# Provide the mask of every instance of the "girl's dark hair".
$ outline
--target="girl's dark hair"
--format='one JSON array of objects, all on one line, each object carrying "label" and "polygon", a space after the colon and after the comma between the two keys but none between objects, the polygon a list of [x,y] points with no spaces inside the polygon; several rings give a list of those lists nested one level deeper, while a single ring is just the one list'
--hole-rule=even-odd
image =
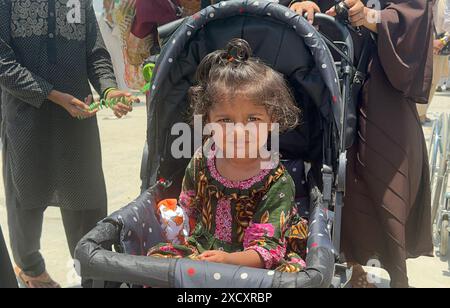
[{"label": "girl's dark hair", "polygon": [[225,50],[218,50],[207,55],[201,62],[197,70],[197,85],[191,87],[189,91],[191,112],[195,115],[202,115],[205,122],[208,117],[208,112],[215,103],[221,101],[230,101],[237,97],[244,97],[257,104],[264,105],[272,119],[272,122],[279,123],[281,132],[294,128],[299,124],[300,111],[296,104],[283,76],[266,65],[257,58],[252,57],[252,51],[247,41],[240,39],[232,39],[228,44]]}]

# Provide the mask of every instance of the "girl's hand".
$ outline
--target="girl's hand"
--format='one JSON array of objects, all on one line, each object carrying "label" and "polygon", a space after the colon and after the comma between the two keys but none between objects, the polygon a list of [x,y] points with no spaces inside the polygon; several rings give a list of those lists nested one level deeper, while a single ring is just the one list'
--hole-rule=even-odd
[{"label": "girl's hand", "polygon": [[226,252],[217,250],[209,250],[211,251],[206,251],[199,255],[199,260],[204,261],[219,263],[229,263],[229,256],[230,254]]},{"label": "girl's hand", "polygon": [[[365,25],[366,17],[368,9],[365,6],[361,1],[362,0],[344,0],[345,4],[349,7],[349,20],[352,26],[357,27]],[[336,16],[336,12],[334,6],[333,7],[329,9],[326,13],[328,15],[332,16]]]},{"label": "girl's hand", "polygon": [[74,118],[89,118],[93,116],[97,113],[98,109],[90,111],[88,106],[92,103],[93,100],[91,94],[86,98],[84,103],[73,96],[69,94],[60,92],[55,90],[52,90],[48,97],[49,100],[62,107]]},{"label": "girl's hand", "polygon": [[115,105],[112,109],[117,118],[121,118],[133,110],[132,105],[134,103],[138,103],[140,102],[138,98],[134,97],[129,93],[124,91],[116,90],[112,90],[110,91],[109,91],[106,98],[108,99],[115,98],[126,97],[127,99],[127,104],[119,103]]},{"label": "girl's hand", "polygon": [[310,24],[313,24],[314,20],[314,14],[316,13],[320,13],[320,9],[318,5],[315,3],[311,1],[304,1],[302,2],[297,2],[291,5],[290,8],[291,9],[298,14],[302,16],[303,16],[304,13],[307,13],[307,18]]}]

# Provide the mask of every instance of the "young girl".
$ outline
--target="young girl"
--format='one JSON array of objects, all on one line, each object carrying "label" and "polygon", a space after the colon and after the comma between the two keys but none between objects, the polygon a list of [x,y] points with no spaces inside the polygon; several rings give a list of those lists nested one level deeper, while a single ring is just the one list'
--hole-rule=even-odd
[{"label": "young girl", "polygon": [[[185,214],[185,221],[179,216],[170,222],[162,218],[163,228],[172,230],[180,225],[180,234],[169,236],[171,243],[158,245],[149,250],[149,256],[181,258],[186,257],[198,260],[286,271],[298,271],[304,267],[303,259],[307,230],[307,222],[297,216],[294,200],[294,182],[280,163],[270,165],[261,155],[261,149],[266,143],[274,123],[278,123],[281,132],[294,127],[298,124],[299,111],[282,76],[257,59],[251,57],[251,50],[246,40],[234,39],[228,44],[227,49],[214,52],[204,58],[197,71],[198,84],[190,89],[191,105],[194,115],[201,115],[207,124],[215,126],[214,134],[194,156],[187,168],[178,202]],[[174,201],[165,200],[156,207],[159,214],[175,210]],[[231,131],[225,127],[230,124],[244,124],[256,124],[254,134],[242,132],[242,126],[236,125]],[[250,149],[256,145],[258,155],[250,156]],[[228,155],[231,147],[234,151],[233,156]],[[244,138],[232,138],[240,135]],[[240,151],[245,154],[238,157]]]}]

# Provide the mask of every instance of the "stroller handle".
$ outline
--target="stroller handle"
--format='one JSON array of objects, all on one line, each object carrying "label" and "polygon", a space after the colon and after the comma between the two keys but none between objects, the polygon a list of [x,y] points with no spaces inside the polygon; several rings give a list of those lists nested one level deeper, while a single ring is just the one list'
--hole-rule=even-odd
[{"label": "stroller handle", "polygon": [[[344,24],[339,20],[331,16],[321,13],[316,13],[314,19],[314,23],[317,25],[330,25],[336,28],[340,34],[340,38],[342,42],[347,48],[343,51],[336,47],[336,43],[327,38],[323,33],[319,31],[322,37],[326,42],[328,46],[334,49],[348,64],[352,65],[354,57],[354,47],[353,40],[350,33],[349,29],[350,25]],[[305,18],[307,17],[307,14],[304,14]]]},{"label": "stroller handle", "polygon": [[[337,29],[340,34],[342,42],[344,43],[347,48],[344,52],[337,48],[333,42],[326,38],[323,33],[321,33],[322,37],[326,40],[327,44],[343,57],[350,65],[352,65],[354,56],[354,52],[353,41],[349,29],[349,25],[345,24],[337,18],[321,13],[316,13],[314,19],[316,24],[321,25],[328,24],[333,26]],[[186,17],[171,22],[167,24],[161,26],[157,28],[158,33],[161,43],[167,41],[172,35],[188,17]],[[304,15],[305,19],[307,16],[307,12]]]},{"label": "stroller handle", "polygon": [[161,41],[163,42],[170,38],[170,37],[179,27],[188,17],[183,17],[185,18],[178,19],[176,20],[161,26],[157,28],[158,34]]}]

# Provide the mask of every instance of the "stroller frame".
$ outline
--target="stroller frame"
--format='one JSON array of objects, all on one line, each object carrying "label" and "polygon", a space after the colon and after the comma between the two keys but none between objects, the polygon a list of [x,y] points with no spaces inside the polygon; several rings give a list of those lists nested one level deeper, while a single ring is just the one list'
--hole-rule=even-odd
[{"label": "stroller frame", "polygon": [[450,231],[449,223],[450,219],[450,192],[447,192],[448,179],[450,175],[450,115],[446,113],[442,113],[435,121],[433,125],[428,156],[429,156],[431,187],[432,195],[432,209],[431,222],[434,227],[434,235],[438,243],[440,256],[443,257],[447,256],[448,252],[449,235]]}]

